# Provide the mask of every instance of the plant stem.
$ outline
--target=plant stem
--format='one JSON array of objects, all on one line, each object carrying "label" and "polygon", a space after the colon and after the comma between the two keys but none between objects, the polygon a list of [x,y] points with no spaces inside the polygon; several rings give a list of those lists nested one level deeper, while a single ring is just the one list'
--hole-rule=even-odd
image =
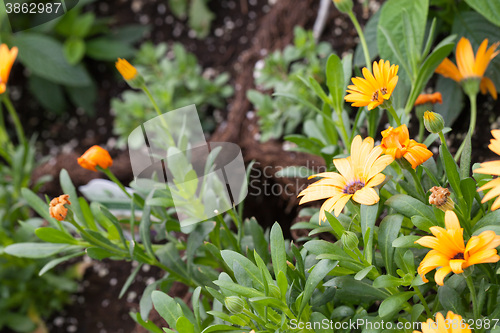
[{"label": "plant stem", "polygon": [[3,96],[3,101],[10,115],[15,126],[16,132],[20,143],[24,144],[26,141],[23,128],[16,111],[10,99],[6,93],[4,93]]},{"label": "plant stem", "polygon": [[372,68],[371,59],[368,48],[363,31],[357,19],[352,10],[347,13],[351,20],[353,24],[354,25],[360,39],[365,59],[367,69],[371,72],[372,72]]},{"label": "plant stem", "polygon": [[467,283],[467,285],[470,291],[472,300],[473,308],[474,319],[477,321],[480,317],[480,311],[476,292],[472,278],[470,275],[465,278]]},{"label": "plant stem", "polygon": [[419,129],[418,138],[418,142],[422,143],[425,131],[425,127],[424,125],[423,118],[420,118],[419,121]]},{"label": "plant stem", "polygon": [[445,148],[448,150],[448,149],[447,145],[446,140],[443,133],[442,132],[441,130],[438,134],[442,144],[444,147]]},{"label": "plant stem", "polygon": [[[477,115],[477,94],[470,94],[468,95],[470,102],[470,114],[471,112],[469,127],[467,135],[469,135],[472,141],[472,135],[473,135],[476,123]],[[461,155],[467,141],[468,140],[463,140],[455,156],[455,161],[458,161]]]},{"label": "plant stem", "polygon": [[414,289],[417,294],[417,295],[421,301],[421,302],[424,307],[427,314],[428,318],[431,318],[432,316],[432,312],[431,312],[429,307],[425,299],[425,298],[421,292],[418,286],[414,286]]},{"label": "plant stem", "polygon": [[148,97],[150,100],[157,114],[160,118],[163,126],[168,137],[170,147],[174,147],[175,146],[175,142],[169,130],[168,124],[167,123],[163,116],[163,114],[147,86],[144,83],[141,88]]},{"label": "plant stem", "polygon": [[426,199],[425,198],[426,191],[424,190],[422,182],[419,180],[415,170],[411,167],[410,166],[407,170],[409,171],[414,181],[415,185],[415,186],[417,189],[417,190],[422,197],[422,199]]},{"label": "plant stem", "polygon": [[401,121],[397,113],[392,105],[391,105],[386,108],[386,109],[391,115],[394,119],[395,120],[398,127],[401,126]]},{"label": "plant stem", "polygon": [[132,195],[127,191],[125,187],[112,172],[108,169],[104,169],[98,166],[95,168],[106,174],[111,181],[112,181],[119,186],[122,191],[131,199],[133,199]]}]

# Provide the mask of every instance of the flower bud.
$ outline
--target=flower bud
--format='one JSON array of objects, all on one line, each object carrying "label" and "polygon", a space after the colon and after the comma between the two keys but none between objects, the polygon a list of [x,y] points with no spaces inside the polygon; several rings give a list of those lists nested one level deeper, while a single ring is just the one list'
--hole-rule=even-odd
[{"label": "flower bud", "polygon": [[359,240],[355,233],[350,231],[345,231],[343,235],[341,236],[341,240],[344,246],[345,247],[351,250],[353,250],[358,247],[359,241]]},{"label": "flower bud", "polygon": [[244,300],[237,296],[230,296],[225,298],[224,302],[227,309],[233,314],[238,314],[242,312],[244,308],[245,304]]},{"label": "flower bud", "polygon": [[127,60],[119,58],[115,65],[115,66],[129,86],[135,89],[140,89],[144,84],[144,78],[140,75],[135,67],[130,64]]},{"label": "flower bud", "polygon": [[353,1],[351,0],[333,0],[334,3],[338,10],[343,13],[348,13],[352,11],[353,5]]},{"label": "flower bud", "polygon": [[424,124],[426,128],[429,132],[434,133],[436,134],[441,132],[443,130],[444,126],[444,121],[443,117],[439,114],[431,111],[426,111],[424,114]]}]

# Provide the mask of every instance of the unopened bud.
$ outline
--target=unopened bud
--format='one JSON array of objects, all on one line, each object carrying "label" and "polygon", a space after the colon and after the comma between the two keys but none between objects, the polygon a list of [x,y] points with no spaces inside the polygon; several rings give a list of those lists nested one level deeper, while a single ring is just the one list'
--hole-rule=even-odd
[{"label": "unopened bud", "polygon": [[341,240],[344,246],[345,247],[351,250],[353,250],[358,247],[359,241],[359,240],[355,233],[350,231],[345,231],[343,235],[341,236]]},{"label": "unopened bud", "polygon": [[238,314],[242,312],[244,308],[245,304],[244,300],[237,296],[230,296],[225,298],[224,302],[227,309],[233,314]]},{"label": "unopened bud", "polygon": [[443,130],[444,126],[444,121],[443,117],[439,114],[431,111],[426,111],[424,114],[424,124],[426,128],[429,132],[434,133],[436,134],[441,132]]}]

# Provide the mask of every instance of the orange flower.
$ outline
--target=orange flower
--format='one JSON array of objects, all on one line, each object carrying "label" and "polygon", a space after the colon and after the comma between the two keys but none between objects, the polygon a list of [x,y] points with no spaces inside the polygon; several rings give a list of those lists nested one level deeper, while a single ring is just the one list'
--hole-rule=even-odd
[{"label": "orange flower", "polygon": [[137,77],[138,73],[137,69],[128,62],[127,60],[119,58],[115,65],[117,69],[126,81],[132,80]]},{"label": "orange flower", "polygon": [[434,269],[439,268],[436,272],[434,277],[437,284],[441,286],[444,284],[444,278],[451,272],[458,274],[463,273],[463,270],[472,265],[484,263],[495,263],[499,261],[500,257],[497,253],[496,249],[500,244],[500,237],[490,230],[484,231],[479,236],[472,236],[466,245],[464,245],[463,230],[460,226],[457,216],[453,211],[449,210],[445,214],[445,220],[446,230],[440,227],[434,226],[430,228],[431,233],[436,237],[429,236],[425,236],[414,242],[420,245],[431,249],[422,261],[417,270],[424,282],[428,282],[424,275]]},{"label": "orange flower", "polygon": [[96,166],[106,169],[113,165],[113,161],[108,151],[101,147],[96,145],[94,145],[85,152],[78,160],[79,165],[84,168],[93,171],[97,171]]},{"label": "orange flower", "polygon": [[51,216],[59,221],[61,221],[65,219],[66,218],[68,209],[64,206],[65,204],[70,205],[72,204],[69,200],[69,195],[65,194],[51,200],[49,207],[49,212]]},{"label": "orange flower", "polygon": [[[500,193],[500,177],[497,177],[484,185],[477,190],[480,191],[489,190],[482,199],[482,203],[484,203],[499,195]],[[494,176],[500,176],[500,159],[495,161],[490,161],[481,163],[480,168],[474,170],[475,173],[488,174]],[[488,146],[491,151],[499,155],[500,155],[500,130],[492,130],[491,133],[495,139],[490,139],[490,145]],[[492,212],[500,207],[500,197],[498,197],[493,203],[491,207]]]},{"label": "orange flower", "polygon": [[10,51],[6,44],[1,44],[0,47],[0,95],[6,91],[6,87],[13,64],[14,63],[18,53],[18,47],[13,47]]},{"label": "orange flower", "polygon": [[437,103],[442,104],[442,96],[440,92],[434,92],[436,93],[428,94],[420,94],[417,99],[415,103],[415,107],[416,106],[429,103],[431,104],[435,104]]},{"label": "orange flower", "polygon": [[384,154],[393,156],[394,159],[404,158],[411,163],[413,169],[427,160],[433,155],[431,151],[429,151],[425,145],[409,139],[409,134],[407,126],[404,124],[396,128],[390,127],[382,132],[382,140],[381,145]]},{"label": "orange flower", "polygon": [[390,65],[389,61],[380,60],[379,63],[375,62],[373,64],[373,69],[374,75],[365,67],[362,71],[364,78],[356,77],[352,79],[353,85],[349,85],[347,91],[349,94],[345,96],[345,101],[352,103],[352,106],[357,107],[367,106],[369,111],[380,105],[390,98],[395,88],[398,81],[397,71],[399,67],[396,65]]},{"label": "orange flower", "polygon": [[[439,312],[436,315],[436,321],[429,319],[421,325],[422,333],[471,333],[469,326],[465,320],[461,316],[449,311],[446,318]],[[413,331],[413,333],[420,333],[420,331]]]},{"label": "orange flower", "polygon": [[494,83],[488,78],[483,76],[491,60],[500,52],[495,50],[500,44],[500,42],[495,43],[487,49],[488,39],[483,40],[477,51],[476,56],[474,54],[470,41],[463,36],[457,44],[456,53],[457,66],[447,58],[437,67],[436,72],[457,82],[462,83],[469,79],[475,79],[480,81],[480,90],[484,95],[488,91],[496,100],[497,96],[497,92]]}]

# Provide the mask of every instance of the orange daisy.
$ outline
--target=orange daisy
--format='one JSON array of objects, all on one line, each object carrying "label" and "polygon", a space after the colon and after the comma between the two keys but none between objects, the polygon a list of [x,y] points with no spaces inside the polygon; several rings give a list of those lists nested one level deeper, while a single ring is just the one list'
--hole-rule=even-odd
[{"label": "orange daisy", "polygon": [[460,226],[457,216],[453,211],[449,210],[445,212],[445,221],[446,229],[435,226],[430,228],[431,233],[435,236],[424,236],[414,243],[433,249],[427,253],[427,254],[420,264],[417,271],[421,275],[423,282],[428,282],[424,275],[438,267],[434,277],[437,284],[441,286],[444,284],[444,278],[451,272],[458,274],[463,273],[464,269],[475,264],[488,263],[495,263],[499,261],[500,257],[497,253],[496,249],[500,244],[500,237],[490,230],[482,232],[479,236],[472,236],[465,246],[464,241],[463,230]]},{"label": "orange daisy", "polygon": [[[500,178],[495,178],[489,182],[478,189],[478,191],[484,191],[490,189],[483,198],[481,203],[484,203],[495,197],[500,196]],[[481,163],[480,168],[474,170],[475,173],[486,174],[497,176],[500,176],[500,160],[492,161]],[[490,139],[489,149],[496,154],[500,155],[500,130],[492,130],[491,133],[495,139]],[[497,210],[500,206],[500,197],[498,197],[493,203],[491,210]]]},{"label": "orange daisy", "polygon": [[413,333],[471,333],[469,326],[463,319],[460,315],[455,314],[450,311],[447,313],[446,320],[444,317],[439,311],[436,315],[436,321],[429,319],[423,323],[421,327],[422,331],[413,331]]},{"label": "orange daisy", "polygon": [[374,140],[370,137],[365,138],[363,141],[359,135],[354,138],[351,147],[351,156],[346,158],[334,159],[333,162],[339,172],[326,172],[314,175],[308,178],[321,177],[322,179],[310,185],[299,194],[301,204],[317,200],[327,199],[323,204],[320,211],[320,221],[326,221],[325,211],[332,212],[332,210],[337,217],[350,199],[364,205],[373,205],[379,201],[379,197],[373,187],[379,185],[385,180],[385,176],[381,173],[387,166],[393,162],[393,157],[389,155],[382,155],[382,149],[380,146],[374,147]]},{"label": "orange daisy", "polygon": [[475,57],[470,41],[463,36],[457,44],[456,53],[457,66],[447,58],[437,67],[436,72],[457,82],[462,83],[469,79],[475,79],[480,80],[480,89],[483,94],[490,93],[494,99],[497,99],[497,91],[493,82],[488,78],[483,76],[491,60],[500,52],[495,50],[500,44],[500,42],[494,43],[488,49],[488,39],[483,40],[477,51],[476,56]]},{"label": "orange daisy", "polygon": [[358,77],[352,78],[353,85],[349,85],[347,91],[349,94],[345,96],[345,101],[351,102],[353,107],[360,107],[367,106],[369,111],[380,105],[385,101],[390,99],[398,81],[398,77],[397,74],[399,66],[397,65],[390,65],[389,61],[380,60],[377,64],[377,62],[373,62],[373,74],[365,67],[362,71],[364,78]]},{"label": "orange daisy", "polygon": [[381,146],[385,155],[390,155],[395,159],[405,158],[409,162],[411,163],[413,169],[427,160],[433,155],[431,151],[428,150],[426,145],[419,143],[412,139],[409,139],[409,132],[407,126],[404,124],[396,128],[390,127],[382,132],[382,137]]}]

